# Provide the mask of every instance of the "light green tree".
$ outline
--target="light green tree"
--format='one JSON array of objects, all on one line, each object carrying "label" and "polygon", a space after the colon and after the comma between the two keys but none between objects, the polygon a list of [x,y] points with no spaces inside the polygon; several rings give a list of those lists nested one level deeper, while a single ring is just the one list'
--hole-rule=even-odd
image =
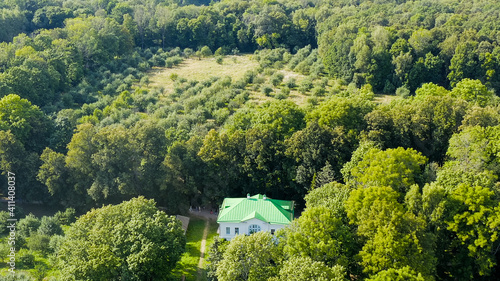
[{"label": "light green tree", "polygon": [[305,280],[312,281],[346,281],[344,268],[340,265],[336,265],[332,267],[329,267],[322,262],[315,261],[309,257],[294,256],[284,262],[281,269],[280,269],[278,277],[268,279],[271,281],[301,281]]},{"label": "light green tree", "polygon": [[163,212],[157,209],[154,201],[139,197],[122,203],[118,205],[109,205],[98,209],[94,209],[79,218],[68,231],[66,237],[57,254],[59,258],[57,265],[67,280],[75,279],[92,280],[165,280],[184,252],[185,238],[180,222],[174,216],[168,216]]},{"label": "light green tree", "polygon": [[283,261],[283,256],[282,247],[269,232],[258,232],[248,236],[239,235],[232,239],[225,251],[223,255],[223,259],[218,263],[217,272],[217,277],[219,281],[247,280],[250,281],[264,281],[271,277],[276,276],[279,270],[276,265]]},{"label": "light green tree", "polygon": [[306,208],[299,219],[295,220],[286,233],[286,244],[285,249],[289,256],[304,256],[309,257],[313,260],[323,262],[328,266],[341,265],[351,272],[355,266],[355,262],[353,259],[354,254],[358,251],[354,237],[348,225],[344,224],[340,218],[334,216],[334,212],[322,205],[313,207]]},{"label": "light green tree", "polygon": [[392,268],[397,269],[408,267],[428,277],[432,276],[435,271],[436,259],[433,255],[433,245],[434,237],[427,232],[425,220],[405,210],[404,206],[398,202],[399,194],[390,187],[383,187],[374,186],[366,188],[362,188],[352,191],[346,206],[347,214],[351,224],[357,225],[358,234],[367,240],[359,253],[362,260],[361,263],[366,273],[373,274]]},{"label": "light green tree", "polygon": [[420,153],[413,149],[404,149],[400,147],[395,149],[380,150],[375,148],[368,150],[361,161],[354,166],[351,171],[352,179],[349,184],[366,187],[373,186],[389,186],[402,194],[406,193],[410,186],[418,182],[421,175],[421,166],[427,162],[427,158]]}]

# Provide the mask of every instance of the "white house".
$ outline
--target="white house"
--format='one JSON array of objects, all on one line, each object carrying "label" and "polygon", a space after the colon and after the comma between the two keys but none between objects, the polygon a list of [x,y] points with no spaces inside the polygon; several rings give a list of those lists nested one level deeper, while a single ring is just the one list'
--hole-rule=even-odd
[{"label": "white house", "polygon": [[236,235],[241,234],[251,234],[260,231],[269,231],[272,235],[277,230],[291,223],[294,215],[294,201],[277,200],[268,198],[264,195],[258,194],[251,197],[248,193],[247,198],[225,198],[221,207],[217,221],[219,224],[219,233],[220,237],[230,240]]}]

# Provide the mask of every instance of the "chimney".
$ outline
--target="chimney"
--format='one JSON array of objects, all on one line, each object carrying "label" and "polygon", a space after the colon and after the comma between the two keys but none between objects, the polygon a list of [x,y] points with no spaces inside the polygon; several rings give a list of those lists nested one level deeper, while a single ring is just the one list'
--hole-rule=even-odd
[{"label": "chimney", "polygon": [[250,193],[247,193],[247,199],[251,198],[250,197]]}]

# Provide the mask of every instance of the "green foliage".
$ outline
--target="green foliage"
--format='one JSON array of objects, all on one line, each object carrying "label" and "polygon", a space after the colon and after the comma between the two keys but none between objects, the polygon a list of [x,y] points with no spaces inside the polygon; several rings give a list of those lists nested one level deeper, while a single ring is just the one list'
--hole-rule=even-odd
[{"label": "green foliage", "polygon": [[373,186],[388,186],[404,195],[412,184],[420,182],[421,170],[421,166],[427,162],[427,158],[423,156],[415,150],[411,149],[406,150],[400,147],[396,149],[388,149],[384,151],[375,148],[369,149],[361,161],[349,171],[353,178],[348,183],[358,186],[366,187]]},{"label": "green foliage", "polygon": [[399,194],[390,187],[383,187],[373,186],[352,191],[347,203],[346,209],[350,223],[358,226],[358,234],[366,238],[366,242],[359,254],[366,273],[374,274],[389,268],[400,269],[408,266],[413,270],[425,276],[432,276],[435,270],[436,262],[432,249],[433,241],[433,236],[426,232],[426,224],[423,219],[405,211],[403,205],[398,202]]},{"label": "green foliage", "polygon": [[310,258],[314,261],[322,262],[329,266],[333,266],[338,264],[351,270],[355,263],[353,259],[354,253],[357,251],[353,235],[347,225],[343,224],[342,220],[326,207],[322,205],[308,208],[304,211],[299,219],[293,222],[293,224],[286,233],[286,243],[285,250],[289,256],[306,256]]},{"label": "green foliage", "polygon": [[25,269],[30,269],[34,268],[35,264],[35,257],[33,254],[26,252],[21,252],[21,251],[17,254],[19,255],[17,264],[20,268]]},{"label": "green foliage", "polygon": [[480,106],[484,106],[491,102],[493,97],[493,93],[487,89],[487,87],[482,84],[479,80],[464,79],[456,84],[450,94],[454,97],[458,97],[463,99],[469,102],[475,103]]},{"label": "green foliage", "polygon": [[323,185],[312,190],[305,196],[306,206],[307,208],[311,208],[319,206],[323,206],[330,210],[334,217],[342,219],[345,222],[347,222],[346,218],[345,205],[351,191],[350,188],[340,183],[332,182],[327,184]]},{"label": "green foliage", "polygon": [[75,209],[70,207],[71,208],[65,208],[67,209],[63,212],[59,211],[55,214],[54,213],[54,217],[58,222],[59,224],[64,225],[69,225],[74,222],[76,221],[76,213]]},{"label": "green foliage", "polygon": [[405,280],[412,281],[423,281],[425,280],[420,273],[416,273],[409,267],[402,267],[404,268],[396,269],[392,268],[385,270],[381,271],[375,275],[365,280],[374,281],[407,281]]},{"label": "green foliage", "polygon": [[51,124],[46,116],[37,106],[33,105],[26,99],[22,99],[19,95],[8,95],[0,99],[0,129],[6,130],[10,130],[20,142],[24,145],[26,150],[40,152],[47,143],[49,133]]},{"label": "green foliage", "polygon": [[210,246],[208,250],[207,265],[207,277],[209,281],[217,281],[217,269],[219,264],[223,259],[223,255],[226,250],[227,246],[230,243],[224,239],[223,239],[216,235],[213,242]]},{"label": "green foliage", "polygon": [[315,120],[318,124],[329,127],[333,127],[342,126],[348,133],[360,132],[367,126],[362,117],[368,113],[374,108],[374,104],[371,101],[359,98],[332,97],[319,105],[318,108],[310,112],[307,116],[308,122]]},{"label": "green foliage", "polygon": [[240,280],[266,280],[270,277],[277,275],[278,271],[277,265],[283,260],[282,251],[272,235],[267,232],[258,232],[248,236],[239,235],[232,239],[224,252],[222,260],[218,263],[217,272],[217,278],[219,281]]},{"label": "green foliage", "polygon": [[17,225],[17,232],[19,236],[28,237],[37,233],[38,228],[40,227],[41,223],[40,219],[39,219],[32,214],[31,213],[24,218],[19,220],[19,222]]},{"label": "green foliage", "polygon": [[279,275],[276,279],[271,279],[269,280],[292,281],[299,281],[303,280],[318,281],[325,281],[329,280],[336,281],[342,281],[346,280],[344,276],[345,274],[343,266],[337,265],[330,267],[326,266],[324,263],[316,261],[308,257],[292,257],[292,258],[284,262],[283,266],[280,270]]},{"label": "green foliage", "polygon": [[59,260],[58,266],[67,278],[103,280],[116,280],[123,276],[127,276],[132,280],[139,280],[150,279],[163,280],[175,266],[184,250],[185,240],[180,221],[156,209],[154,201],[141,198],[136,198],[117,205],[109,205],[99,209],[95,209],[80,217],[70,228],[65,239],[58,252]]},{"label": "green foliage", "polygon": [[40,225],[37,231],[40,235],[52,236],[55,235],[62,235],[63,233],[59,220],[55,216],[51,217],[43,216],[41,220]]},{"label": "green foliage", "polygon": [[30,250],[31,251],[38,251],[42,253],[42,254],[46,254],[49,252],[50,248],[49,244],[50,240],[51,240],[49,235],[43,234],[35,234],[31,236],[30,236],[27,242],[27,246]]},{"label": "green foliage", "polygon": [[499,238],[498,235],[498,229],[500,225],[500,203],[498,199],[490,189],[477,186],[472,186],[465,184],[460,184],[456,189],[451,192],[450,200],[451,210],[450,215],[447,220],[447,229],[454,233],[458,239],[453,242],[452,247],[460,247],[459,251],[467,253],[467,259],[461,261],[470,268],[473,268],[472,272],[465,272],[464,276],[470,275],[466,278],[471,278],[478,273],[480,276],[489,275],[496,262],[494,255],[494,246]]},{"label": "green foliage", "polygon": [[206,57],[212,56],[212,52],[208,46],[203,46],[200,50],[200,52],[201,56]]}]

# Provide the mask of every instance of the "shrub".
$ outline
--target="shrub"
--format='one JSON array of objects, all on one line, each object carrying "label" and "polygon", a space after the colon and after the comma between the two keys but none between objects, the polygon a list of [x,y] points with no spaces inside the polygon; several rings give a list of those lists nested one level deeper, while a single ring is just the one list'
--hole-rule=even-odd
[{"label": "shrub", "polygon": [[212,55],[212,53],[211,49],[207,46],[203,46],[200,50],[200,55],[204,57],[208,57]]},{"label": "shrub", "polygon": [[324,96],[325,92],[326,92],[324,88],[319,86],[317,86],[313,88],[311,92],[313,96]]},{"label": "shrub", "polygon": [[288,97],[289,96],[285,94],[281,92],[279,93],[278,93],[273,97],[279,100],[287,99]]},{"label": "shrub", "polygon": [[407,87],[403,86],[396,89],[396,95],[401,97],[404,98],[408,97],[410,95],[410,91]]},{"label": "shrub", "polygon": [[179,75],[176,73],[171,73],[169,77],[172,81],[176,81],[178,79]]},{"label": "shrub", "polygon": [[261,84],[264,83],[266,79],[262,76],[258,75],[260,76],[256,76],[253,81],[253,83],[259,85],[257,84]]},{"label": "shrub", "polygon": [[217,56],[222,56],[226,54],[225,50],[221,47],[220,47],[215,51],[214,55]]},{"label": "shrub", "polygon": [[276,71],[274,69],[270,68],[265,68],[264,71],[264,75],[269,76],[273,75]]},{"label": "shrub", "polygon": [[63,232],[58,219],[54,217],[49,217],[46,216],[42,217],[40,226],[38,229],[38,233],[42,235],[46,235],[51,236],[57,234],[63,234]]},{"label": "shrub", "polygon": [[193,55],[194,51],[190,48],[185,48],[183,52],[184,56],[189,58],[189,57]]},{"label": "shrub", "polygon": [[296,79],[292,77],[288,78],[285,82],[285,86],[286,86],[291,89],[296,87],[297,86],[296,81]]},{"label": "shrub", "polygon": [[222,56],[218,56],[216,59],[216,62],[221,65],[223,64],[223,57]]},{"label": "shrub", "polygon": [[28,248],[32,251],[39,251],[43,253],[44,255],[48,253],[50,250],[50,246],[49,244],[50,240],[50,236],[41,234],[35,234],[29,238],[27,244]]},{"label": "shrub", "polygon": [[60,245],[62,245],[64,241],[65,237],[61,235],[55,235],[51,237],[49,243],[49,247],[52,252],[57,252],[59,249]]},{"label": "shrub", "polygon": [[285,87],[281,88],[281,91],[279,91],[283,94],[288,96],[290,93],[290,87],[289,89],[286,85]]},{"label": "shrub", "polygon": [[271,92],[272,94],[273,90],[272,86],[271,86],[267,84],[266,84],[262,86],[261,89],[262,93],[266,95],[267,96],[269,96]]},{"label": "shrub", "polygon": [[284,77],[283,73],[277,72],[276,73],[272,75],[270,79],[271,83],[275,86],[277,86],[283,81]]},{"label": "shrub", "polygon": [[38,229],[40,227],[41,221],[32,214],[30,213],[29,215],[24,218],[19,220],[19,222],[17,226],[17,233],[21,236],[28,237],[35,233]]},{"label": "shrub", "polygon": [[35,256],[32,254],[22,250],[20,251],[19,252],[19,256],[16,265],[17,265],[21,268],[26,269],[30,269],[34,268],[35,264]]},{"label": "shrub", "polygon": [[243,79],[247,84],[252,83],[253,83],[255,76],[256,78],[256,74],[255,72],[251,70],[248,70],[244,73],[243,78]]},{"label": "shrub", "polygon": [[303,94],[304,94],[308,91],[313,87],[313,84],[311,80],[307,78],[302,81],[298,89],[298,91]]}]

